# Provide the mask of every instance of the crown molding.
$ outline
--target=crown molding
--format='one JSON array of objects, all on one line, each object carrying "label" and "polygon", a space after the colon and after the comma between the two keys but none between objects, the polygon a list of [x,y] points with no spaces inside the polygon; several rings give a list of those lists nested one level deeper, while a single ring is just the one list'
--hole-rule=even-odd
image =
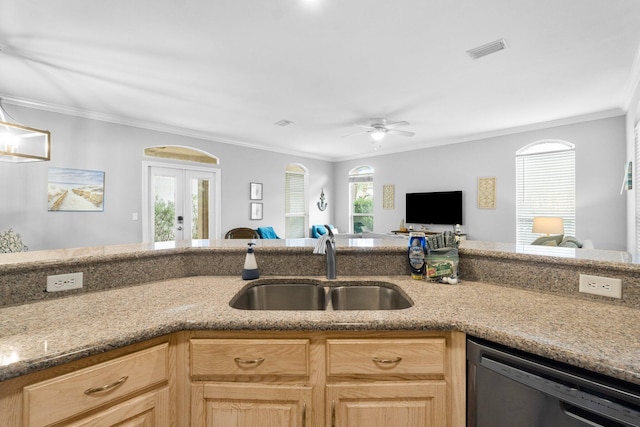
[{"label": "crown molding", "polygon": [[0,96],[1,101],[6,104],[35,109],[110,123],[173,134],[187,137],[259,150],[266,151],[312,159],[328,161],[335,161],[331,157],[317,156],[293,150],[289,150],[266,147],[253,143],[227,138],[223,138],[207,132],[201,132],[190,129],[168,125],[156,122],[132,119],[72,107],[53,104],[27,99],[1,95]]}]

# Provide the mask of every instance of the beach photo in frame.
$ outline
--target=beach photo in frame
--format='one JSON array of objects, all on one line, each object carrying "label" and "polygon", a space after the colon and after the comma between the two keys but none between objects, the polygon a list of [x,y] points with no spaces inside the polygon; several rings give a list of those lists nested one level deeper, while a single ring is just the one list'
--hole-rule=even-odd
[{"label": "beach photo in frame", "polygon": [[100,212],[104,211],[104,192],[105,172],[99,171],[50,167],[48,173],[48,211],[70,211],[93,212]]},{"label": "beach photo in frame", "polygon": [[250,182],[250,200],[262,200],[263,196],[262,194],[263,192],[263,184],[261,183],[256,183],[252,182],[251,184]]}]

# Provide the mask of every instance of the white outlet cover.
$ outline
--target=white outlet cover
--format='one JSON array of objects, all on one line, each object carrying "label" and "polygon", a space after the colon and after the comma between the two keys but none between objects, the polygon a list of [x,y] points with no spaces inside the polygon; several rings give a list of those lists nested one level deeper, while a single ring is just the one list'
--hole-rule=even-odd
[{"label": "white outlet cover", "polygon": [[618,279],[584,274],[580,274],[579,283],[579,292],[586,293],[614,298],[622,298],[622,280]]},{"label": "white outlet cover", "polygon": [[47,276],[47,283],[46,292],[56,292],[69,290],[83,288],[83,272],[78,272],[74,273],[55,275],[51,275]]}]

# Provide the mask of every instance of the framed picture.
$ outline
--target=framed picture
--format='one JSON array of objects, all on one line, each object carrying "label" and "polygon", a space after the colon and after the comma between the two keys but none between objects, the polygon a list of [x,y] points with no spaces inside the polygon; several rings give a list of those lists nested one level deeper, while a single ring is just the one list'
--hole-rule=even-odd
[{"label": "framed picture", "polygon": [[257,203],[254,202],[250,203],[250,219],[253,220],[262,220],[263,218],[263,203]]},{"label": "framed picture", "polygon": [[479,177],[478,180],[478,209],[496,209],[496,177]]},{"label": "framed picture", "polygon": [[252,183],[254,182],[250,183],[250,200],[262,200],[263,196],[263,184],[261,183]]},{"label": "framed picture", "polygon": [[395,195],[395,186],[394,184],[390,184],[388,185],[383,185],[383,209],[394,209]]},{"label": "framed picture", "polygon": [[48,211],[65,211],[104,212],[104,191],[105,173],[101,171],[84,170],[50,167],[48,173]]}]

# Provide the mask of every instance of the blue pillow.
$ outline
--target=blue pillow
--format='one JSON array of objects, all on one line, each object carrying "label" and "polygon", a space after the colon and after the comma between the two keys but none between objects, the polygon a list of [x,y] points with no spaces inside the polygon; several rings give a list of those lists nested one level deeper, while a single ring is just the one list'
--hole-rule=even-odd
[{"label": "blue pillow", "polygon": [[258,227],[257,230],[258,233],[262,239],[279,239],[273,227]]},{"label": "blue pillow", "polygon": [[[315,238],[319,238],[323,235],[327,233],[326,227],[323,225],[313,225],[312,228],[312,237]],[[333,225],[329,224],[329,227],[333,228]]]}]

